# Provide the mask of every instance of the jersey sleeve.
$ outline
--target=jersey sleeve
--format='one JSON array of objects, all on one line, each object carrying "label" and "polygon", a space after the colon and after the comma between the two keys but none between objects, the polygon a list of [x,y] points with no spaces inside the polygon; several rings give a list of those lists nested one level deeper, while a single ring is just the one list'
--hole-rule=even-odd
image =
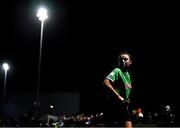
[{"label": "jersey sleeve", "polygon": [[114,69],[110,72],[106,78],[107,79],[111,80],[114,84],[114,81],[118,78],[119,70],[121,69],[116,68]]}]

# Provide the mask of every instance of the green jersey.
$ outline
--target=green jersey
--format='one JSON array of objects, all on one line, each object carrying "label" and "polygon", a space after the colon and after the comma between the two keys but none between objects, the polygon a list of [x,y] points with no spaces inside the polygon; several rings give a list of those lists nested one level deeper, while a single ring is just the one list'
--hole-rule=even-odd
[{"label": "green jersey", "polygon": [[127,72],[122,72],[120,68],[115,68],[106,78],[113,82],[113,85],[112,85],[115,89],[117,93],[124,97],[125,99],[129,100],[129,97],[130,93],[132,86],[131,88],[131,83],[130,74]]}]

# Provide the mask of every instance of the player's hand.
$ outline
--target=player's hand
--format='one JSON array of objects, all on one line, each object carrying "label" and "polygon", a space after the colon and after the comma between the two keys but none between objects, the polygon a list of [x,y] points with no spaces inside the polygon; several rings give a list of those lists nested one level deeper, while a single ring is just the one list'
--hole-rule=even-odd
[{"label": "player's hand", "polygon": [[130,100],[124,99],[124,98],[120,96],[118,97],[122,103],[126,104],[130,104]]},{"label": "player's hand", "polygon": [[130,104],[130,100],[127,100],[125,99],[121,101],[125,104]]},{"label": "player's hand", "polygon": [[123,97],[119,96],[117,97],[121,100],[119,101],[124,101],[125,99]]}]

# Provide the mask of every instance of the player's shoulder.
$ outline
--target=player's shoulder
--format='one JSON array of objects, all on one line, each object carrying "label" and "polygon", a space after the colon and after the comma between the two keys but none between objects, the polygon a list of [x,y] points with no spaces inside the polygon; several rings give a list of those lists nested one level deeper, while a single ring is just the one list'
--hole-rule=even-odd
[{"label": "player's shoulder", "polygon": [[117,72],[121,71],[120,68],[116,67],[112,70],[114,71],[118,71]]}]

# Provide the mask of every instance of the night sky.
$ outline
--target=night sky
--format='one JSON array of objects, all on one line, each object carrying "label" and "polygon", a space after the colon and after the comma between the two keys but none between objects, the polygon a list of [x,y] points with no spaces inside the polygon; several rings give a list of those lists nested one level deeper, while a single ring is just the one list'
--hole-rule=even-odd
[{"label": "night sky", "polygon": [[[134,87],[134,99],[137,103],[151,107],[156,104],[161,104],[161,103],[177,105],[178,88],[179,56],[179,49],[178,45],[179,41],[179,16],[178,9],[175,4],[163,3],[123,3],[111,1],[85,1],[49,0],[39,1],[28,0],[22,1],[5,2],[1,5],[8,9],[2,11],[1,20],[1,35],[0,58],[0,63],[7,61],[11,66],[8,72],[7,83],[7,92],[10,93],[36,93],[37,83],[38,63],[40,39],[40,22],[36,16],[37,10],[39,6],[44,5],[48,10],[49,16],[44,25],[41,71],[40,92],[80,92],[83,104],[88,104],[100,103],[102,94],[102,82],[105,77],[111,70],[117,59],[118,52],[122,50],[128,50],[133,56],[133,63],[132,67]],[[1,71],[0,80],[0,90],[3,90],[3,79],[4,81],[3,71]]]}]

